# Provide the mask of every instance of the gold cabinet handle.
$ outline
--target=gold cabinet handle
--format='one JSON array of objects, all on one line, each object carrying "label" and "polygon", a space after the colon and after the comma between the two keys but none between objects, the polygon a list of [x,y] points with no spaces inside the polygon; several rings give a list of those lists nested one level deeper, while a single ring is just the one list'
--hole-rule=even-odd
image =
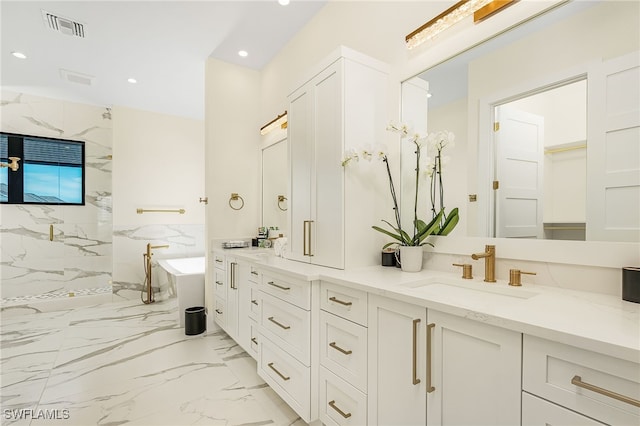
[{"label": "gold cabinet handle", "polygon": [[270,317],[267,319],[283,329],[287,330],[291,328],[290,326],[283,325],[283,324],[275,320],[274,317]]},{"label": "gold cabinet handle", "polygon": [[53,241],[54,235],[54,228],[52,224],[50,224],[49,233],[49,237],[50,241]]},{"label": "gold cabinet handle", "polygon": [[333,400],[329,402],[328,405],[340,414],[344,419],[351,417],[352,414],[343,412],[342,410],[335,405],[335,400]]},{"label": "gold cabinet handle", "polygon": [[277,284],[273,281],[269,281],[267,284],[274,287],[279,288],[279,289],[287,291],[290,290],[290,287],[287,287],[281,286]]},{"label": "gold cabinet handle", "polygon": [[215,261],[217,263],[222,263],[224,262],[220,259],[216,258]]},{"label": "gold cabinet handle", "polygon": [[275,363],[271,362],[273,363],[269,363],[268,366],[269,367],[285,381],[291,380],[290,379],[290,377],[286,376],[285,376],[280,372],[272,365]]},{"label": "gold cabinet handle", "polygon": [[350,350],[346,350],[340,347],[335,343],[337,342],[331,342],[329,345],[329,346],[346,355],[348,355],[352,354],[352,351]]},{"label": "gold cabinet handle", "polygon": [[218,309],[216,309],[215,312],[220,315],[221,315],[224,313]]},{"label": "gold cabinet handle", "polygon": [[330,297],[329,300],[336,303],[340,304],[344,306],[350,306],[354,303],[350,302],[345,302],[336,298],[337,297]]},{"label": "gold cabinet handle", "polygon": [[427,379],[427,393],[431,393],[431,392],[435,391],[435,388],[432,384],[432,379],[431,375],[432,367],[432,331],[435,327],[435,323],[427,324],[427,337],[426,341],[427,351],[427,373],[426,371]]},{"label": "gold cabinet handle", "polygon": [[236,268],[237,264],[236,262],[232,262],[230,263],[231,271],[230,288],[235,290],[237,289],[236,280]]},{"label": "gold cabinet handle", "polygon": [[311,228],[311,224],[315,221],[307,220],[303,222],[303,256],[314,256],[311,252],[311,243],[312,239]]},{"label": "gold cabinet handle", "polygon": [[413,344],[412,367],[412,384],[415,385],[421,382],[419,378],[417,378],[417,332],[418,324],[422,321],[419,319],[413,319]]},{"label": "gold cabinet handle", "polygon": [[256,344],[258,344],[257,340],[254,336],[254,338],[251,338],[251,341]]},{"label": "gold cabinet handle", "polygon": [[257,277],[258,273],[258,272],[253,270],[251,272],[252,275],[256,275]]},{"label": "gold cabinet handle", "polygon": [[223,282],[219,281],[216,281],[216,284],[219,285],[223,285]]},{"label": "gold cabinet handle", "polygon": [[252,301],[251,299],[251,303],[257,306],[259,305],[257,301],[258,300],[253,299]]},{"label": "gold cabinet handle", "polygon": [[640,401],[630,397],[602,388],[592,384],[588,383],[582,381],[581,376],[575,375],[570,382],[574,385],[591,391],[623,402],[640,408]]}]

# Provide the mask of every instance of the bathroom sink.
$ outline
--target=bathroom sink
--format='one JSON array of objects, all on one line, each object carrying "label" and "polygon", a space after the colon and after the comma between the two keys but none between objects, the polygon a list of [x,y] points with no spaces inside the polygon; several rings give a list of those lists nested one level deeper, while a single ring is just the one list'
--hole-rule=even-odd
[{"label": "bathroom sink", "polygon": [[538,293],[518,287],[509,286],[504,283],[487,283],[479,281],[471,280],[458,279],[450,277],[434,277],[429,279],[408,283],[402,286],[415,289],[423,289],[430,292],[444,291],[451,293],[459,294],[463,296],[469,292],[489,294],[520,299],[528,299],[539,294]]}]

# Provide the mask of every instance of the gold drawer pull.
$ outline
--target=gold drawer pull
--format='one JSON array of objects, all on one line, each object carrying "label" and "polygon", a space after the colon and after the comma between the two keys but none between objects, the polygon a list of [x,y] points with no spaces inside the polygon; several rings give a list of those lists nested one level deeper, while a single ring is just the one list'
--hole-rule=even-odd
[{"label": "gold drawer pull", "polygon": [[336,344],[336,342],[331,342],[329,345],[329,346],[346,355],[348,355],[352,354],[352,351],[343,349]]},{"label": "gold drawer pull", "polygon": [[216,257],[215,262],[218,263],[222,263],[224,262],[220,259],[217,259]]},{"label": "gold drawer pull", "polygon": [[251,303],[257,306],[258,306],[258,304],[257,300],[253,299],[255,300],[251,300]]},{"label": "gold drawer pull", "polygon": [[49,237],[50,241],[53,241],[54,237],[54,228],[52,224],[51,223],[49,230]]},{"label": "gold drawer pull", "polygon": [[223,285],[223,282],[219,281],[216,281],[216,284],[219,285]]},{"label": "gold drawer pull", "polygon": [[269,281],[267,284],[280,289],[283,290],[287,291],[290,290],[290,287],[287,287],[281,286],[272,281]]},{"label": "gold drawer pull", "polygon": [[413,319],[413,337],[412,366],[412,384],[415,385],[420,383],[421,381],[417,376],[417,327],[421,320],[419,319]]},{"label": "gold drawer pull", "polygon": [[257,345],[258,343],[256,338],[254,337],[255,338],[251,338],[251,341],[255,344]]},{"label": "gold drawer pull", "polygon": [[582,381],[581,376],[575,375],[570,382],[574,385],[603,395],[626,403],[640,408],[640,401],[627,396],[623,395],[617,393]]},{"label": "gold drawer pull", "polygon": [[258,273],[258,272],[253,270],[251,272],[252,275],[256,275],[257,277]]},{"label": "gold drawer pull", "polygon": [[337,297],[330,297],[329,300],[336,303],[346,306],[350,306],[354,303],[350,302],[345,302],[336,298]]},{"label": "gold drawer pull", "polygon": [[285,376],[276,369],[273,365],[275,363],[271,362],[273,363],[269,363],[268,366],[269,367],[285,381],[291,380],[290,379],[290,377],[286,376]]},{"label": "gold drawer pull", "polygon": [[427,373],[427,384],[426,389],[428,394],[436,390],[432,383],[432,377],[431,373],[432,367],[432,331],[435,327],[435,323],[430,323],[432,324],[427,324]]},{"label": "gold drawer pull", "polygon": [[274,317],[269,317],[268,320],[272,322],[282,328],[286,330],[291,328],[290,326],[286,326],[275,320],[274,321]]},{"label": "gold drawer pull", "polygon": [[221,315],[224,313],[218,309],[216,309],[215,312],[220,315]]},{"label": "gold drawer pull", "polygon": [[350,413],[345,413],[339,408],[335,405],[335,400],[333,400],[329,402],[328,405],[340,414],[344,419],[351,417],[352,414]]}]

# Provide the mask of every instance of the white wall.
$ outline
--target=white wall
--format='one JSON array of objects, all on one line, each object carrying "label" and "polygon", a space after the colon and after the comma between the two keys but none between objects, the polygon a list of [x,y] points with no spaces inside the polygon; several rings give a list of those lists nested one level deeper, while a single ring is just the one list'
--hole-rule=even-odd
[{"label": "white wall", "polygon": [[[128,299],[139,299],[145,278],[142,254],[146,251],[146,244],[169,245],[169,248],[154,250],[154,258],[191,257],[205,255],[205,205],[199,202],[199,198],[205,196],[204,185],[205,163],[203,155],[204,149],[204,121],[122,107],[113,107],[113,241],[114,249],[113,272],[113,291],[115,295]],[[156,267],[152,267],[153,286],[158,287],[156,299],[173,295],[167,285],[166,274]],[[184,209],[185,213],[136,213],[137,208],[150,209]]]}]

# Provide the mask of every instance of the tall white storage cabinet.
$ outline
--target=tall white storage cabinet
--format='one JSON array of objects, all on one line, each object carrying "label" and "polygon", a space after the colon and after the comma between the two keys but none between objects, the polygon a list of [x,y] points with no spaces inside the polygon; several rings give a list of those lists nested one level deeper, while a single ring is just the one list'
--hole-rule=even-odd
[{"label": "tall white storage cabinet", "polygon": [[[378,223],[381,218],[375,216],[384,185],[375,185],[368,179],[346,176],[341,163],[345,151],[352,148],[358,150],[368,144],[372,146],[385,139],[385,129],[388,119],[386,111],[386,94],[388,87],[388,70],[385,64],[341,46],[320,65],[289,96],[288,131],[290,170],[289,239],[287,256],[291,259],[341,269],[346,267],[369,265],[379,262],[381,239],[370,226]],[[386,177],[382,165],[377,176]]]}]

